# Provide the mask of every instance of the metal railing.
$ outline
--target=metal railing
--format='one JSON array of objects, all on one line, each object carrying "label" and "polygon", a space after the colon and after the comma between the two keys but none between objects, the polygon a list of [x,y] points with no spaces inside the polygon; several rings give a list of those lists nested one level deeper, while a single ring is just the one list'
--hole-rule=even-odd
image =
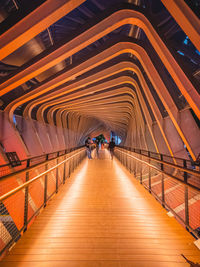
[{"label": "metal railing", "polygon": [[188,230],[198,239],[200,235],[200,173],[199,171],[188,168],[188,160],[178,158],[180,165],[174,159],[167,156],[167,160],[160,154],[150,152],[146,153],[146,151],[132,148],[128,147],[123,147],[117,146],[115,150],[115,155],[117,158],[134,176],[168,211],[170,211],[169,215],[174,216]]},{"label": "metal railing", "polygon": [[77,149],[77,147],[73,147],[75,148],[71,148],[63,150],[52,152],[47,154],[43,154],[38,156],[31,157],[26,159],[20,160],[20,165],[13,167],[12,167],[11,163],[3,164],[5,165],[0,165],[0,178],[11,173],[13,173],[27,168],[32,166],[36,166],[36,165],[51,159],[53,159],[66,154]]},{"label": "metal railing", "polygon": [[45,207],[54,194],[58,192],[59,187],[63,184],[73,171],[80,163],[86,155],[86,150],[82,147],[74,149],[63,155],[58,155],[50,160],[48,155],[45,162],[35,164],[35,165],[0,178],[0,240],[1,238],[0,247],[0,252],[1,254],[11,247],[13,243],[15,243],[27,229],[36,216],[40,213],[41,209]]}]

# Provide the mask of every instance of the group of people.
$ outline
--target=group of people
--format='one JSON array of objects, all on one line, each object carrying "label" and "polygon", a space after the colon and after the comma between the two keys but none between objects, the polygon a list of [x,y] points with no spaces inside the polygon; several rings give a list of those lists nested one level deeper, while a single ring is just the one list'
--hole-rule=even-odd
[{"label": "group of people", "polygon": [[[92,159],[92,155],[91,154],[92,150],[92,146],[95,145],[97,158],[99,158],[99,144],[100,144],[99,140],[96,139],[94,143],[92,141],[90,137],[88,137],[85,142],[85,144],[87,151],[87,155],[89,159]],[[114,138],[113,137],[109,143],[108,148],[110,152],[111,158],[112,159],[113,159],[115,144]]]}]

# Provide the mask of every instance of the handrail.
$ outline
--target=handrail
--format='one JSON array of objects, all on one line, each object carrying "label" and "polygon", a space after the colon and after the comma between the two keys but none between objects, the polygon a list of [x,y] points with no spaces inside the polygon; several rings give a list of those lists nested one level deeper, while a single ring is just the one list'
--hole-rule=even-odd
[{"label": "handrail", "polygon": [[[38,158],[43,157],[47,157],[52,154],[58,154],[60,152],[65,151],[66,153],[66,150],[58,150],[60,151],[50,152],[52,153],[41,154],[37,156],[27,158],[20,160],[20,163],[24,163],[23,162],[32,160]],[[8,166],[11,166],[11,163],[7,163],[7,164],[0,165],[0,168]]]},{"label": "handrail", "polygon": [[[48,162],[50,162],[56,159],[66,155],[76,150],[77,149],[84,147],[85,146],[79,146],[81,147],[72,148],[74,149],[69,152],[65,154],[63,154],[54,158],[49,159],[38,163],[32,166],[22,169],[18,171],[13,172],[1,177],[0,176],[0,181],[7,179],[13,176],[14,175],[18,175],[24,172],[32,170],[36,168],[40,165],[44,165]],[[47,155],[49,155],[48,153]]]},{"label": "handrail", "polygon": [[[70,152],[80,147],[74,147],[72,148],[67,149],[59,150],[52,152],[44,154],[40,154],[40,155],[27,158],[20,160],[20,162],[22,162],[26,161],[31,160],[42,157],[47,157],[53,154],[57,154],[57,155],[61,153],[59,152],[64,152],[64,154],[63,155],[69,152],[70,150]],[[1,167],[10,166],[11,164],[12,163],[7,163],[7,164],[0,165],[0,169]],[[79,146],[81,147],[83,146]]]},{"label": "handrail", "polygon": [[[122,152],[123,153],[132,158],[140,162],[145,164],[153,169],[154,169],[160,172],[161,173],[165,174],[165,175],[170,177],[170,178],[174,179],[183,184],[193,188],[194,189],[200,191],[200,188],[195,186],[196,185],[189,184],[183,180],[179,179],[179,178],[172,175],[168,173],[163,170],[162,170],[151,164],[147,162],[137,158],[138,157],[134,157],[134,156],[127,153],[123,151]],[[119,149],[117,149],[117,150],[121,152],[121,150]]]},{"label": "handrail", "polygon": [[[4,220],[4,216],[9,216],[10,224],[2,224],[1,237],[3,241],[0,251],[0,255],[13,245],[21,236],[21,234],[27,230],[30,223],[48,203],[51,198],[58,192],[60,186],[66,182],[66,178],[69,178],[71,174],[82,161],[86,155],[84,147],[79,147],[68,150],[69,153],[60,155],[57,152],[57,157],[27,168],[17,172],[8,175],[3,179],[11,177],[11,185],[14,187],[7,189],[6,184],[10,185],[9,181],[2,184],[2,194],[0,197],[1,208],[0,206],[1,219]],[[23,184],[16,184],[19,172],[24,175],[19,177]],[[11,239],[2,238],[7,235],[7,232],[9,232]],[[31,172],[31,170],[35,170],[39,170],[39,174]],[[6,193],[6,189],[11,191],[7,192]],[[14,210],[16,206],[18,210]]]},{"label": "handrail", "polygon": [[[36,167],[41,164],[47,162],[45,161],[50,161],[54,159],[65,155],[77,149],[78,148],[84,147],[85,146],[82,146],[78,147],[74,147],[69,149],[61,150],[45,154],[42,154],[38,156],[36,156],[29,158],[21,160],[20,163],[27,162],[26,166],[22,169],[14,171],[6,175],[2,176],[0,176],[0,182],[3,179],[9,178],[10,176],[14,174],[18,174],[24,171],[25,170],[29,169],[30,170],[34,167]],[[44,157],[44,160],[35,164],[32,166],[30,166],[31,160],[33,160],[41,158],[42,157]],[[11,164],[11,163],[8,164],[0,165],[0,169],[6,167],[12,167]],[[54,155],[52,154],[56,154],[56,156],[52,158],[49,159],[50,155]],[[13,168],[19,167],[22,166],[20,165]],[[63,154],[59,154],[62,152],[64,152]]]},{"label": "handrail", "polygon": [[[134,177],[159,201],[166,210],[171,212],[179,221],[184,224],[186,229],[192,233],[196,238],[200,238],[200,223],[198,219],[200,214],[200,198],[199,200],[200,192],[200,181],[196,174],[200,173],[196,171],[193,171],[193,177],[189,177],[187,168],[180,168],[174,164],[170,164],[166,163],[168,167],[167,169],[164,169],[164,162],[162,160],[158,160],[136,152],[131,148],[126,149],[125,147],[117,146],[115,150],[115,155],[119,160],[129,171],[134,173]],[[153,161],[157,161],[162,164],[158,165],[159,164],[154,165],[154,163],[143,158],[143,156]],[[175,172],[174,174],[174,169],[178,169],[185,170],[179,178],[180,172]],[[169,168],[171,172],[168,172]],[[169,166],[173,167],[170,169]],[[136,153],[136,155],[132,154]],[[139,158],[138,153],[140,156]]]},{"label": "handrail", "polygon": [[[124,146],[117,146],[117,147],[128,150],[128,151],[133,152],[139,155],[141,155],[147,158],[149,158],[159,163],[161,163],[169,166],[172,167],[176,168],[182,171],[187,172],[191,174],[193,174],[199,177],[200,177],[200,172],[198,171],[189,169],[185,167],[183,167],[179,165],[177,165],[173,163],[167,162],[163,160],[157,159],[153,157],[148,156],[144,154],[136,152],[135,149],[136,148],[132,148]],[[154,152],[150,152],[151,153],[153,153],[159,155],[165,156],[169,158],[173,159],[173,158],[167,155],[163,154],[159,154]],[[182,158],[177,158],[173,157],[176,159],[182,160],[185,161],[185,160],[191,163],[193,162]],[[137,149],[140,150],[142,153],[142,151],[149,152],[145,150]]]},{"label": "handrail", "polygon": [[40,174],[28,181],[12,190],[8,192],[1,196],[0,197],[0,202],[4,200],[13,195],[19,191],[23,189],[32,183],[48,173],[55,169],[69,160],[75,156],[81,153],[84,149],[82,149],[82,150],[71,156],[61,162],[48,170]]}]

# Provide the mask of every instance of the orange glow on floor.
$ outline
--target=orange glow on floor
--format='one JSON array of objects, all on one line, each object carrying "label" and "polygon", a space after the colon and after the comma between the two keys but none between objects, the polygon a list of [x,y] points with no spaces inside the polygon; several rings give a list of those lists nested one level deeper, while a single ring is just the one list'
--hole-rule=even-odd
[{"label": "orange glow on floor", "polygon": [[32,266],[36,267],[41,266],[52,266],[115,267],[150,266],[157,267],[188,266],[181,254],[181,253],[194,262],[200,261],[200,253],[193,243],[194,239],[174,218],[170,218],[167,213],[153,197],[134,179],[133,175],[128,173],[117,160],[111,160],[108,150],[100,150],[100,159],[95,159],[95,154],[93,153],[94,159],[90,160],[86,159],[66,182],[57,195],[51,200],[49,204],[34,222],[18,243],[4,259],[1,266]]}]

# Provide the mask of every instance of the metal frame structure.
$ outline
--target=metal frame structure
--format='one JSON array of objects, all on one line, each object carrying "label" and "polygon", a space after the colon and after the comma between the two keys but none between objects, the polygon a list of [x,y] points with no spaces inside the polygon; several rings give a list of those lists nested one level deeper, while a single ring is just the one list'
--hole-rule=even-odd
[{"label": "metal frame structure", "polygon": [[[200,211],[199,207],[200,203],[199,199],[200,193],[200,170],[194,170],[194,162],[179,158],[175,158],[176,165],[170,156],[144,150],[137,149],[129,147],[118,146],[115,150],[115,155],[117,158],[134,176],[163,206],[165,208],[173,214],[179,222],[197,238],[199,238],[200,234],[199,228],[200,226],[198,219],[200,216]],[[172,205],[178,200],[179,204],[178,208]],[[168,194],[171,194],[172,203],[167,197]]]},{"label": "metal frame structure", "polygon": [[[41,160],[41,157],[36,157],[24,160],[23,162],[26,162],[26,169],[15,172],[0,178],[1,192],[5,192],[0,197],[0,214],[3,225],[1,227],[1,239],[6,242],[2,248],[0,254],[1,254],[20,238],[20,237],[27,229],[35,217],[39,214],[41,209],[45,207],[54,194],[58,192],[60,185],[65,184],[66,178],[70,178],[70,175],[86,156],[86,150],[82,147],[78,147],[70,150],[63,154],[59,152],[55,153],[56,157],[49,158],[52,154],[46,154],[46,160],[33,166],[29,165],[36,160]],[[22,210],[22,213],[16,214],[18,218],[14,215],[15,211],[15,200],[16,202],[17,208]],[[11,186],[15,187],[7,192],[7,184],[9,189]],[[19,186],[14,186],[19,179],[20,181]],[[37,192],[38,189],[41,193],[39,196]],[[6,238],[9,234],[10,238]],[[34,174],[39,173],[38,176]],[[31,210],[35,207],[34,211]],[[20,198],[20,204],[18,201]]]}]

